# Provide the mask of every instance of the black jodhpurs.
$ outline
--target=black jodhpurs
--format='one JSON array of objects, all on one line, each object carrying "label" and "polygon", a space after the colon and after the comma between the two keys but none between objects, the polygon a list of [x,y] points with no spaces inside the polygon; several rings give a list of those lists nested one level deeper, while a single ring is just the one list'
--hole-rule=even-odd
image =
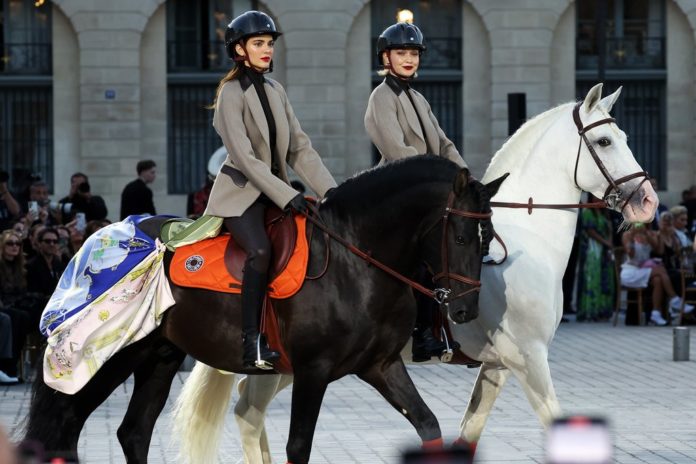
[{"label": "black jodhpurs", "polygon": [[265,211],[269,201],[262,197],[254,203],[239,217],[224,218],[224,224],[235,240],[247,253],[247,258],[244,266],[242,284],[242,331],[247,334],[258,332],[260,315],[266,293],[268,268],[270,264],[271,246],[270,241],[265,231],[264,222]]}]

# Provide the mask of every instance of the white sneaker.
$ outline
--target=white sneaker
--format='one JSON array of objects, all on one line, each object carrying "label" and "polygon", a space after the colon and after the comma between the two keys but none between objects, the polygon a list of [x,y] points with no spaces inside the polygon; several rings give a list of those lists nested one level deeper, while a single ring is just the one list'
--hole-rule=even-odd
[{"label": "white sneaker", "polygon": [[[670,308],[670,312],[677,313],[681,310],[682,300],[679,296],[676,296],[671,299],[669,304]],[[690,304],[684,304],[684,313],[686,314],[690,313],[694,310],[694,306]]]},{"label": "white sneaker", "polygon": [[19,381],[17,377],[11,377],[4,372],[0,370],[0,384],[6,384],[6,385],[19,383]]},{"label": "white sneaker", "polygon": [[663,318],[659,310],[655,309],[653,309],[651,313],[650,321],[656,325],[660,326],[664,326],[667,325],[667,321]]}]

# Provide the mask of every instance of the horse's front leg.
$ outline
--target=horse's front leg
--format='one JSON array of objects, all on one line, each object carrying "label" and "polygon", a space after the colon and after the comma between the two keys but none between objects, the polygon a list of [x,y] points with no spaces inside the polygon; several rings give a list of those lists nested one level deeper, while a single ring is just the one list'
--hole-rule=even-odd
[{"label": "horse's front leg", "polygon": [[391,364],[376,364],[366,372],[359,374],[360,378],[371,385],[400,413],[404,415],[415,428],[425,447],[442,447],[442,436],[438,421],[435,416],[422,399],[406,370],[401,357]]},{"label": "horse's front leg", "polygon": [[543,426],[547,427],[551,424],[552,420],[560,415],[561,410],[552,381],[548,361],[548,354],[547,347],[540,342],[531,346],[518,346],[514,355],[501,357],[503,364],[507,366],[520,383],[530,403]]},{"label": "horse's front leg", "polygon": [[460,425],[460,439],[475,447],[482,433],[483,429],[492,409],[493,405],[511,372],[506,368],[488,363],[483,363],[480,369],[470,397],[465,414]]},{"label": "horse's front leg", "polygon": [[275,396],[293,382],[293,375],[252,375],[241,379],[238,384],[239,398],[234,408],[235,416],[240,432],[245,463],[250,464],[272,464],[272,460],[264,422],[267,407]]},{"label": "horse's front leg", "polygon": [[173,379],[186,354],[170,343],[165,341],[156,348],[144,363],[137,368],[134,373],[134,390],[127,411],[117,433],[118,438],[125,456],[128,463],[146,463],[151,439],[155,423],[166,403]]},{"label": "horse's front leg", "polygon": [[329,382],[328,378],[329,366],[314,363],[311,367],[307,364],[301,365],[301,369],[295,369],[292,397],[291,417],[289,435],[286,449],[288,464],[307,464],[309,461],[314,433],[324,395]]}]

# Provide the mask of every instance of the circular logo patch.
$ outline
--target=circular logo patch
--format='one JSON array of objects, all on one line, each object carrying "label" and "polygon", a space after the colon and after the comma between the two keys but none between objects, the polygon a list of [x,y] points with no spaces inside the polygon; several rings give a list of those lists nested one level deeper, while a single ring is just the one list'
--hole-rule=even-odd
[{"label": "circular logo patch", "polygon": [[185,267],[187,271],[191,272],[195,272],[199,270],[204,265],[204,260],[202,256],[198,255],[193,255],[188,257],[185,263]]}]

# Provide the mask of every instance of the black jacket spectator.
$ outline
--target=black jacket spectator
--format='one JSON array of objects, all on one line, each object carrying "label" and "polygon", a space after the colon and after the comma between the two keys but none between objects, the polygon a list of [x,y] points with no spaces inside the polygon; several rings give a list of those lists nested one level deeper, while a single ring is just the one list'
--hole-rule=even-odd
[{"label": "black jacket spectator", "polygon": [[71,204],[70,212],[62,212],[62,223],[66,224],[75,218],[75,213],[84,212],[87,221],[107,219],[108,211],[106,205],[102,197],[91,194],[91,188],[86,175],[78,172],[71,176],[71,189],[69,195],[60,200],[61,205]]},{"label": "black jacket spectator", "polygon": [[156,174],[156,165],[152,160],[139,161],[137,165],[138,178],[126,185],[122,192],[121,199],[121,206],[120,219],[122,220],[131,215],[143,214],[147,213],[152,215],[156,215],[153,199],[153,193],[147,185],[155,180]]}]

